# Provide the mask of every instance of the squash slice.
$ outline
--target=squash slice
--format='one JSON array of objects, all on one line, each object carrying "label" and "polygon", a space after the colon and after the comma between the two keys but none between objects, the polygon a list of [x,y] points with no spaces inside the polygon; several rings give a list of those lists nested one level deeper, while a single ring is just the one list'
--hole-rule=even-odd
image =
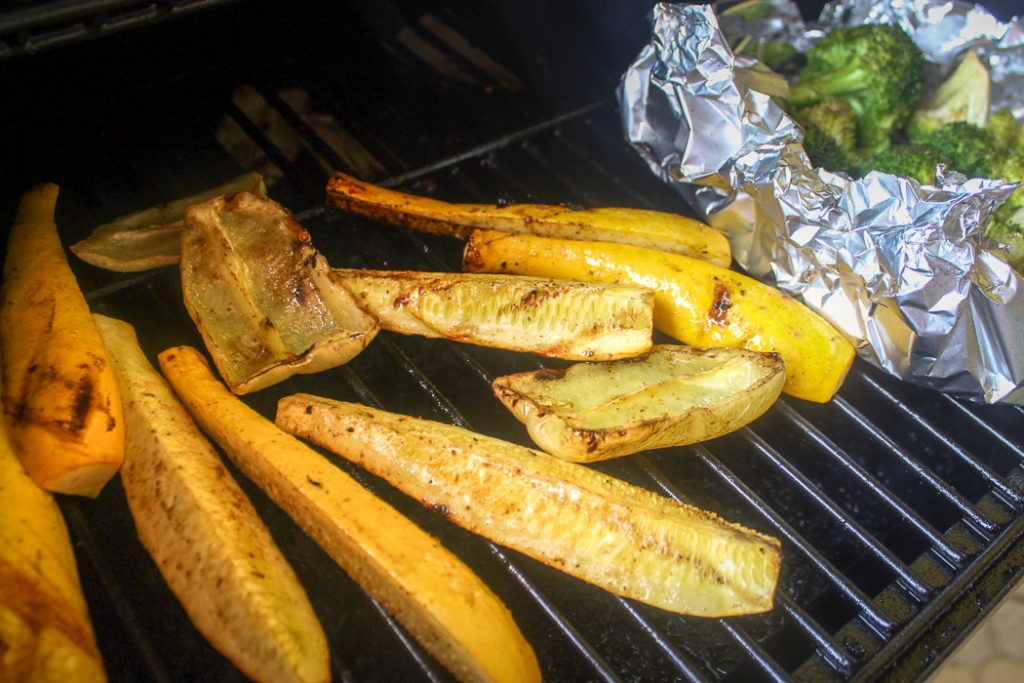
[{"label": "squash slice", "polygon": [[109,223],[94,228],[89,237],[72,245],[69,249],[82,260],[95,266],[118,272],[138,272],[178,263],[180,259],[183,220],[187,207],[216,197],[246,191],[265,198],[266,192],[262,177],[257,173],[247,173],[222,184],[187,197],[122,216]]},{"label": "squash slice", "polygon": [[495,395],[526,426],[533,441],[545,451],[563,459],[580,462],[596,461],[656,448],[685,445],[708,440],[737,429],[762,415],[779,396],[785,377],[785,367],[779,355],[739,349],[702,349],[660,344],[647,353],[632,359],[600,363],[582,363],[563,370],[539,370],[496,378],[491,385]]},{"label": "squash slice", "polygon": [[733,271],[689,257],[620,244],[564,240],[480,230],[471,236],[464,253],[464,269],[470,272],[506,273],[638,285],[655,290],[654,327],[682,342],[699,348],[736,347],[765,352],[776,352],[783,358],[786,368],[785,393],[810,401],[828,402],[842,384],[855,356],[855,347],[821,316],[780,290]]},{"label": "squash slice", "polygon": [[283,429],[324,447],[364,467],[430,507],[441,510],[456,524],[614,593],[674,612],[711,617],[755,613],[771,609],[780,563],[779,542],[688,505],[676,502],[580,465],[560,460],[547,454],[443,424],[299,393],[279,401],[277,422]]},{"label": "squash slice", "polygon": [[297,373],[313,373],[343,364],[360,352],[376,334],[378,324],[358,307],[347,291],[329,282],[327,260],[311,246],[310,236],[282,206],[268,199],[244,192],[228,197],[219,197],[187,208],[182,241],[181,275],[185,304],[221,374],[233,392],[242,394],[269,386]]},{"label": "squash slice", "polygon": [[26,471],[42,487],[53,492],[95,497],[116,473],[125,453],[121,402],[116,379],[105,348],[60,241],[54,218],[59,187],[52,184],[36,186],[24,194],[8,241],[0,310],[0,341],[3,347],[3,381],[9,436]]},{"label": "squash slice", "polygon": [[97,315],[97,324],[111,353],[125,401],[126,457],[120,475],[139,538],[198,631],[249,678],[270,683],[321,683],[330,679],[327,638],[298,579],[254,509],[217,454],[139,347],[133,326],[119,320]]},{"label": "squash slice", "polygon": [[695,219],[665,212],[628,208],[607,208],[575,209],[563,205],[511,204],[504,206],[485,204],[454,204],[392,190],[364,182],[342,173],[337,173],[328,181],[327,200],[330,205],[377,220],[430,233],[464,239],[476,228],[563,238],[617,242],[682,254],[726,266],[732,261],[728,239],[720,232]]},{"label": "squash slice", "polygon": [[608,360],[641,354],[650,347],[653,324],[653,293],[644,288],[516,276],[335,269],[330,272],[331,280],[345,288],[385,329],[405,334],[423,335],[571,360]]},{"label": "squash slice", "polygon": [[462,681],[532,682],[541,680],[537,659],[516,625],[509,610],[472,570],[433,538],[312,449],[281,430],[229,393],[210,371],[199,351],[185,346],[165,350],[158,358],[167,379],[204,429],[215,438],[240,469],[258,485],[364,589],[385,607],[432,655]]}]

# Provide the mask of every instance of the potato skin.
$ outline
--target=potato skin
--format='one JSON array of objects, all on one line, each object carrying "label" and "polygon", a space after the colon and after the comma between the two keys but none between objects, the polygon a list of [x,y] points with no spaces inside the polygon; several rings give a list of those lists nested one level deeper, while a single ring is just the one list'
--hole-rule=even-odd
[{"label": "potato skin", "polygon": [[647,286],[655,291],[654,327],[684,343],[698,347],[740,347],[757,351],[778,353],[786,363],[786,379],[783,392],[798,398],[821,403],[829,401],[842,384],[856,354],[853,345],[818,314],[781,291],[736,272],[681,255],[619,244],[563,240],[479,230],[472,234],[465,248],[463,266],[467,272],[508,273]]},{"label": "potato skin", "polygon": [[95,497],[121,464],[124,452],[124,432],[120,395],[108,355],[61,245],[54,220],[58,186],[50,184],[34,187],[25,194],[9,239],[0,309],[0,342],[4,347],[3,376],[6,415],[14,448],[27,472],[42,487],[54,492]]}]

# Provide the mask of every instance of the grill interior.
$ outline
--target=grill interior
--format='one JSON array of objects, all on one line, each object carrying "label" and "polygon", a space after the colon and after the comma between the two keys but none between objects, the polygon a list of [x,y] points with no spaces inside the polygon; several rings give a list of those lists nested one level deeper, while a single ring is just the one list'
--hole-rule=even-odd
[{"label": "grill interior", "polygon": [[[330,168],[449,201],[520,201],[641,207],[688,213],[686,203],[652,175],[622,140],[610,89],[645,35],[643,12],[603,2],[604,24],[576,3],[541,10],[542,3],[521,2],[516,17],[500,3],[382,3],[373,11],[300,2],[284,10],[273,3],[225,3],[163,23],[9,62],[0,79],[10,101],[4,122],[6,187],[0,208],[10,222],[20,192],[34,182],[52,179],[63,187],[56,220],[66,245],[120,214],[197,191],[255,167],[271,180],[270,195],[294,212],[333,266],[459,271],[462,244],[349,216],[322,206]],[[538,656],[546,680],[922,679],[1024,573],[1024,432],[1020,407],[974,405],[902,383],[859,361],[836,399],[825,406],[784,398],[759,420],[739,432],[698,446],[645,453],[595,466],[610,474],[782,539],[784,559],[775,609],[768,614],[723,620],[682,617],[618,598],[466,532],[377,479],[330,455],[334,462],[433,534],[477,571],[510,608]],[[112,680],[242,680],[194,629],[138,541],[117,479],[94,501],[63,498],[97,635]],[[280,396],[302,391],[444,421],[529,446],[526,430],[489,395],[492,377],[556,363],[524,355],[382,332],[362,354],[338,370],[295,378],[244,399],[270,417]],[[449,680],[446,673],[261,492],[233,470],[302,580],[329,637],[336,680]],[[108,273],[71,259],[94,310],[133,322],[150,357],[171,344],[203,345],[181,302],[179,275],[173,267],[130,276]]]}]

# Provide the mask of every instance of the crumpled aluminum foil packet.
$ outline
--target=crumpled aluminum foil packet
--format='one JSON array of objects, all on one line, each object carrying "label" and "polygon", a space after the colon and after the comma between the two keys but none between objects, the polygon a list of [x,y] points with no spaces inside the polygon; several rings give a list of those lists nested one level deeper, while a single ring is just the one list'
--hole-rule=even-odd
[{"label": "crumpled aluminum foil packet", "polygon": [[847,0],[827,5],[817,26],[805,26],[795,5],[787,0],[770,0],[772,11],[752,22],[725,15],[721,28],[713,7],[661,3],[651,12],[652,39],[623,74],[618,91],[625,136],[650,167],[728,234],[737,264],[754,276],[771,281],[827,318],[855,343],[861,357],[899,378],[973,400],[1024,404],[1024,281],[983,233],[989,215],[1016,187],[992,179],[968,179],[957,173],[940,174],[935,187],[892,175],[872,173],[857,181],[812,166],[802,148],[802,130],[767,93],[773,84],[756,60],[734,55],[724,32],[784,40],[803,51],[831,27],[871,22],[897,24],[907,30],[939,72],[966,48],[974,48],[991,69],[993,105],[1011,107],[1019,121],[1024,114],[1024,27],[1019,21],[1003,24],[973,4],[944,0]]}]

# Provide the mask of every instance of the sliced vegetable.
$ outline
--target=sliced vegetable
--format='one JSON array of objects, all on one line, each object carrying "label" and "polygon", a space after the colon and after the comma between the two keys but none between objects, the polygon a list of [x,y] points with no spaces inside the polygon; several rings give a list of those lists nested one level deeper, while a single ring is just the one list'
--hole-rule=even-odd
[{"label": "sliced vegetable", "polygon": [[258,485],[302,527],[358,584],[395,616],[422,645],[461,681],[540,681],[537,659],[505,606],[467,566],[435,540],[306,445],[282,431],[233,396],[215,379],[198,350],[179,346],[162,352],[158,359],[169,382],[205,430],[215,438],[240,469]]},{"label": "sliced vegetable", "polygon": [[71,246],[70,250],[77,256],[88,263],[105,269],[122,272],[138,272],[176,263],[180,261],[182,224],[187,207],[220,196],[246,191],[265,198],[266,192],[262,177],[257,173],[247,173],[222,184],[187,197],[120,217],[109,223],[96,227],[89,237]]},{"label": "sliced vegetable", "polygon": [[0,419],[0,555],[0,681],[46,683],[101,683],[106,680],[103,662],[97,648],[79,578],[70,538],[59,509],[52,497],[33,482],[19,463]]},{"label": "sliced vegetable", "polygon": [[327,202],[337,208],[389,223],[430,233],[465,239],[477,227],[517,233],[521,232],[565,239],[597,240],[631,244],[704,259],[725,266],[731,263],[730,246],[725,236],[696,219],[663,212],[626,208],[576,209],[561,205],[511,204],[503,206],[484,204],[454,204],[383,188],[337,172],[327,183]]},{"label": "sliced vegetable", "polygon": [[702,616],[728,616],[770,610],[780,564],[778,541],[722,520],[711,513],[668,499],[574,463],[449,425],[398,415],[358,405],[301,394],[283,398],[278,405],[277,423],[286,430],[321,445],[362,466],[430,507],[441,510],[456,524],[616,594],[671,611]]},{"label": "sliced vegetable", "polygon": [[653,323],[653,293],[643,288],[503,275],[491,275],[335,269],[330,274],[332,281],[341,285],[386,329],[402,333],[444,338],[481,345],[529,352],[557,358],[605,360],[637,355],[650,348]]},{"label": "sliced vegetable", "polygon": [[763,414],[779,396],[785,379],[784,363],[779,355],[739,349],[699,349],[674,345],[658,345],[646,354],[631,359],[601,363],[582,363],[563,370],[539,370],[496,378],[492,384],[495,395],[526,426],[535,443],[549,453],[563,459],[580,462],[596,461],[656,448],[684,445],[708,440],[740,428]]},{"label": "sliced vegetable", "polygon": [[311,244],[310,236],[283,207],[273,201],[244,192],[191,206],[186,213],[182,243],[181,275],[186,308],[198,328],[223,378],[235,393],[245,393],[269,386],[297,373],[313,373],[345,363],[361,351],[375,335],[378,327],[343,288],[333,285],[328,278],[329,265]]},{"label": "sliced vegetable", "polygon": [[508,273],[638,285],[655,290],[654,326],[682,342],[697,347],[737,347],[780,354],[786,365],[784,392],[805,400],[828,402],[843,382],[855,355],[854,346],[818,314],[777,289],[740,274],[697,259],[625,245],[607,243],[560,240],[527,235],[514,235],[493,231],[479,231],[472,234],[464,253],[464,269],[473,272]]},{"label": "sliced vegetable", "polygon": [[42,487],[55,492],[95,497],[119,468],[125,452],[121,402],[114,373],[86,301],[69,266],[53,219],[59,187],[48,184],[34,187],[24,195],[7,246],[0,313],[0,343],[4,347],[3,379],[10,438],[26,471]]},{"label": "sliced vegetable", "polygon": [[97,324],[111,352],[125,402],[126,458],[120,475],[139,538],[198,631],[242,672],[255,681],[317,683],[330,680],[327,638],[296,575],[282,555],[251,504],[175,396],[139,347],[133,327],[126,322],[96,315]]}]

